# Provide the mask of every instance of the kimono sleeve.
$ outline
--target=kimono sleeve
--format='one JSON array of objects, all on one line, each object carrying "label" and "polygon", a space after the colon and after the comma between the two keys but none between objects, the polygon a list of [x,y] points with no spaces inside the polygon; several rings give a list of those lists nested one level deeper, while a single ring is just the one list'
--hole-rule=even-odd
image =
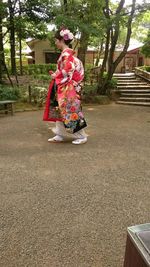
[{"label": "kimono sleeve", "polygon": [[62,57],[61,68],[60,70],[56,72],[56,77],[57,81],[59,78],[60,83],[62,83],[70,81],[72,78],[73,73],[75,69],[75,65],[74,62],[73,57],[69,55],[69,56],[66,55]]}]

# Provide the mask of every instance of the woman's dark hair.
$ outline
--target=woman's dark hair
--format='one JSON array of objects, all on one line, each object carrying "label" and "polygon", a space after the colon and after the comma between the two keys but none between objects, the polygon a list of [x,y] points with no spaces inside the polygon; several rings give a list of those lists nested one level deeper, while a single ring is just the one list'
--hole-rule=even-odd
[{"label": "woman's dark hair", "polygon": [[70,47],[73,45],[69,44],[73,41],[71,40],[64,40],[62,36],[60,35],[60,31],[63,29],[59,30],[55,33],[55,38],[59,40],[63,40],[65,44],[69,46]]}]

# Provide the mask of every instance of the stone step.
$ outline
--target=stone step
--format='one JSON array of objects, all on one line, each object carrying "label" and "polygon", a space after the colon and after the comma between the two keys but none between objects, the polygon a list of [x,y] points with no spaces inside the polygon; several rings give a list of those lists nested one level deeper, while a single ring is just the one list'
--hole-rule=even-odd
[{"label": "stone step", "polygon": [[114,73],[113,76],[118,77],[128,77],[135,76],[135,73]]},{"label": "stone step", "polygon": [[126,77],[124,78],[136,76],[135,73],[129,74],[131,75],[123,74],[119,73],[121,74],[113,74],[114,77]]},{"label": "stone step", "polygon": [[146,82],[139,78],[137,78],[133,74],[129,76],[117,75],[119,76],[114,78],[117,78],[117,89],[120,94],[119,100],[115,102],[118,104],[131,105],[147,106],[150,106],[150,84],[146,83]]},{"label": "stone step", "polygon": [[119,86],[126,85],[134,85],[132,86],[136,85],[137,87],[138,83],[140,85],[148,85],[148,83],[139,81],[135,81],[133,82],[127,81],[129,82],[117,82],[117,85],[121,85]]},{"label": "stone step", "polygon": [[150,97],[150,91],[149,93],[145,93],[141,92],[139,93],[121,93],[121,96],[132,97],[132,96],[135,97],[139,97],[137,96],[142,97]]},{"label": "stone step", "polygon": [[134,102],[122,101],[120,100],[115,102],[118,104],[130,105],[134,105],[145,106],[150,106],[150,102]]},{"label": "stone step", "polygon": [[119,92],[134,93],[150,93],[150,89],[141,89],[143,90],[137,89],[118,89]]},{"label": "stone step", "polygon": [[125,85],[127,86],[117,86],[117,89],[142,89],[140,90],[145,89],[150,89],[150,85],[143,85],[145,86],[141,85],[135,86],[129,85]]},{"label": "stone step", "polygon": [[131,101],[138,102],[136,101],[143,102],[150,102],[150,98],[144,97],[125,97],[121,96],[119,99],[119,100],[124,101]]},{"label": "stone step", "polygon": [[138,83],[143,81],[139,79],[133,79],[131,80],[117,80],[117,83]]},{"label": "stone step", "polygon": [[118,73],[114,73],[113,76],[116,77],[126,77],[124,78],[129,77],[136,76],[135,73],[126,74],[120,73],[116,74]]},{"label": "stone step", "polygon": [[121,79],[119,80],[117,77],[117,81],[121,81],[125,81],[125,82],[129,80],[130,81],[142,81],[142,79],[136,77],[132,77],[132,79]]},{"label": "stone step", "polygon": [[122,77],[134,76],[136,74],[133,72],[129,73],[114,73],[113,76],[124,76]]},{"label": "stone step", "polygon": [[[118,81],[125,81],[136,80],[136,77],[130,77],[126,78],[122,77],[113,77]],[[139,78],[138,80],[140,80]]]}]

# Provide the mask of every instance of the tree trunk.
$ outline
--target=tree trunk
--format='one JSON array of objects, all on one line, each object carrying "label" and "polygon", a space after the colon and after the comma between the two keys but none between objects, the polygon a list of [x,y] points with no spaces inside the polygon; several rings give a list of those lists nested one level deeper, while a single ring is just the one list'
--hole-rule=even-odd
[{"label": "tree trunk", "polygon": [[2,17],[0,13],[0,84],[4,83],[3,82],[2,78],[4,70],[5,72],[6,70],[6,73],[10,82],[10,83],[12,86],[13,88],[13,84],[9,75],[9,74],[5,61],[4,47],[3,44],[3,34],[2,21]]},{"label": "tree trunk", "polygon": [[100,47],[98,51],[98,53],[95,64],[96,68],[98,66],[101,55],[103,51],[103,41],[102,39],[100,46]]},{"label": "tree trunk", "polygon": [[68,6],[68,4],[67,0],[64,0],[64,9],[66,13],[68,9],[68,8],[67,4]]},{"label": "tree trunk", "polygon": [[100,71],[98,82],[98,86],[97,91],[98,94],[104,94],[104,85],[103,76],[104,72],[106,69],[106,65],[108,57],[109,50],[110,36],[110,29],[108,29],[107,32],[106,40],[105,45],[105,50],[104,57],[101,70]]},{"label": "tree trunk", "polygon": [[20,32],[18,38],[19,36],[19,55],[20,69],[20,75],[23,75],[23,71],[22,58],[22,45],[21,34]]},{"label": "tree trunk", "polygon": [[99,92],[103,94],[105,94],[108,88],[108,85],[112,78],[116,68],[121,61],[125,55],[129,46],[130,39],[132,31],[131,29],[132,25],[133,18],[135,11],[135,6],[136,0],[132,0],[132,2],[131,13],[128,19],[127,26],[127,32],[125,44],[123,50],[114,62],[114,55],[116,46],[118,39],[120,27],[119,21],[120,19],[118,15],[121,11],[123,7],[125,1],[123,0],[121,0],[118,7],[116,11],[116,17],[115,26],[111,26],[110,35],[109,34],[109,39],[111,39],[111,43],[110,48],[108,52],[107,59],[108,57],[108,73],[106,78],[103,82],[101,87],[99,83]]},{"label": "tree trunk", "polygon": [[135,8],[136,0],[132,0],[132,8],[131,13],[128,20],[127,27],[127,34],[125,44],[123,50],[119,56],[118,57],[113,64],[114,64],[114,71],[118,65],[121,61],[127,52],[127,50],[129,46],[130,39],[132,31],[132,23],[135,11]]},{"label": "tree trunk", "polygon": [[2,25],[2,18],[0,13],[0,84],[2,84],[2,80],[3,70],[3,63],[4,55],[3,44],[3,40]]},{"label": "tree trunk", "polygon": [[10,31],[10,39],[11,55],[11,73],[14,75],[16,75],[16,62],[15,55],[16,57],[15,48],[15,33],[14,18],[14,11],[11,0],[8,0],[9,10],[9,15]]},{"label": "tree trunk", "polygon": [[82,61],[83,65],[84,67],[85,65],[85,59],[88,45],[89,37],[90,36],[86,33],[82,32],[80,42],[80,46],[78,50],[78,58]]},{"label": "tree trunk", "polygon": [[[104,72],[106,69],[106,65],[108,58],[109,51],[110,37],[110,31],[111,29],[109,24],[107,27],[106,37],[105,48],[105,50],[104,57],[101,70],[100,71],[98,81],[97,93],[100,94],[104,94],[104,80],[103,76]],[[105,0],[105,7],[103,8],[103,12],[105,16],[108,21],[110,20],[109,7],[109,0]]]},{"label": "tree trunk", "polygon": [[[18,40],[19,38],[19,55],[20,69],[20,75],[23,75],[22,58],[22,37],[21,24],[19,27]],[[21,17],[21,5],[20,0],[19,1],[19,17]]]}]

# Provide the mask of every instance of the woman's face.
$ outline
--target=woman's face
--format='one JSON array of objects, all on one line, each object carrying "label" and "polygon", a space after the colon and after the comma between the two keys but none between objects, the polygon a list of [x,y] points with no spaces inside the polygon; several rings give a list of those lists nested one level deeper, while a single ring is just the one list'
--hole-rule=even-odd
[{"label": "woman's face", "polygon": [[55,39],[55,44],[58,49],[62,49],[64,42],[63,40]]}]

